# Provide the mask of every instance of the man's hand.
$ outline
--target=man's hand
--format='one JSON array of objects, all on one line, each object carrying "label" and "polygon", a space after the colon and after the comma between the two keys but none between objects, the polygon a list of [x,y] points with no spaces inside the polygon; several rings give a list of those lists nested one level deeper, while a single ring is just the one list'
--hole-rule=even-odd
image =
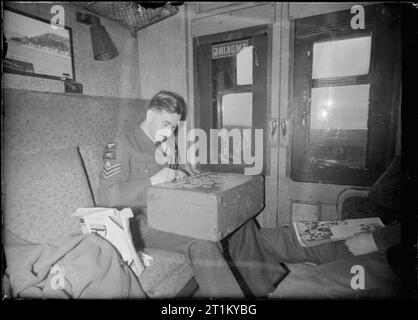
[{"label": "man's hand", "polygon": [[161,183],[173,181],[176,177],[176,170],[171,169],[166,167],[161,170],[156,174],[150,178],[151,180],[151,184],[153,185]]},{"label": "man's hand", "polygon": [[198,168],[196,164],[187,163],[184,167],[183,170],[190,176],[192,176],[200,174],[201,172]]},{"label": "man's hand", "polygon": [[176,180],[180,180],[186,177],[187,175],[186,173],[181,170],[175,170],[176,175],[175,176]]},{"label": "man's hand", "polygon": [[378,249],[372,235],[372,233],[368,232],[364,232],[362,233],[358,233],[347,239],[346,238],[345,244],[350,252],[355,256],[360,255],[371,253],[377,251],[378,251]]}]

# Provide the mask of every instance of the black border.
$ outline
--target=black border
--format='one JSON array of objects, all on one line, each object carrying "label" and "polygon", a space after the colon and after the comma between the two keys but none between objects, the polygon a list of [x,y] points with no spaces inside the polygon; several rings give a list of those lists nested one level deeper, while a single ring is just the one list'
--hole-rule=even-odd
[{"label": "black border", "polygon": [[416,71],[418,68],[418,62],[416,58],[418,55],[418,6],[415,6],[411,3],[404,3],[402,7],[402,18],[401,22],[402,34],[402,98],[401,115],[402,131],[401,135],[402,175],[401,210],[402,240],[401,270],[402,292],[404,296],[418,298],[418,248],[417,244],[418,240],[417,236],[418,218],[418,180],[417,176],[418,168],[418,146],[417,141],[418,133],[416,87],[418,80],[418,75]]},{"label": "black border", "polygon": [[[76,81],[74,58],[73,42],[72,29],[65,24],[64,29],[68,30],[69,34],[70,48],[72,70],[73,78],[67,77],[61,77],[43,74],[41,74],[19,71],[7,71],[3,67],[3,73],[17,74],[27,76],[42,78],[46,79],[59,80],[61,81],[65,79],[70,79]],[[4,4],[3,9],[3,15],[5,10],[36,20],[40,21],[49,25],[50,21],[34,15],[12,8]],[[55,5],[52,2],[51,5]]]},{"label": "black border", "polygon": [[[151,318],[161,318],[161,308],[170,304],[174,306],[201,305],[208,303],[217,304],[255,304],[257,308],[257,315],[237,316],[228,315],[222,316],[200,316],[204,319],[217,319],[221,318],[234,319],[272,319],[282,316],[287,318],[286,311],[290,311],[292,315],[301,309],[303,315],[303,307],[310,307],[304,313],[309,315],[312,310],[336,316],[344,315],[356,317],[370,313],[375,318],[381,315],[399,317],[402,313],[415,312],[418,295],[414,279],[417,275],[417,218],[418,195],[417,190],[417,136],[418,130],[416,89],[417,71],[418,62],[416,58],[418,54],[417,46],[418,24],[418,10],[410,8],[411,4],[404,4],[402,19],[402,80],[403,84],[402,97],[402,165],[404,183],[402,207],[405,219],[403,223],[410,223],[407,227],[411,233],[405,235],[407,240],[415,244],[415,249],[403,251],[406,262],[412,263],[404,280],[406,285],[410,286],[406,296],[394,300],[382,299],[348,300],[292,300],[260,299],[256,300],[232,299],[194,300],[176,299],[154,300],[150,299],[138,300],[117,299],[113,300],[52,300],[30,299],[8,299],[0,301],[3,307],[8,307],[14,316],[27,312],[33,315],[38,309],[44,315],[50,314],[57,315],[52,311],[57,307],[60,316],[65,309],[65,314],[80,316],[80,309],[73,307],[85,306],[82,311],[83,315],[91,314],[95,317],[108,314],[110,305],[115,306],[114,310],[123,307],[125,313],[129,310],[145,315],[151,315]],[[182,319],[180,316],[170,315],[164,319]],[[340,307],[335,314],[329,307]],[[190,319],[197,319],[200,317],[193,317]],[[410,211],[407,215],[404,210]],[[415,10],[415,14],[411,11]]]}]

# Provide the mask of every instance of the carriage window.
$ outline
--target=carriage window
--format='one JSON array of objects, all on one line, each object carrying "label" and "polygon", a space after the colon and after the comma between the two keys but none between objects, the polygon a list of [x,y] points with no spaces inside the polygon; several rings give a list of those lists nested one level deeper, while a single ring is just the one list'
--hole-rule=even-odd
[{"label": "carriage window", "polygon": [[366,161],[367,131],[367,126],[369,103],[369,96],[370,84],[364,85],[338,86],[315,88],[312,91],[310,126],[309,162],[313,163],[338,164],[353,168],[365,168]]},{"label": "carriage window", "polygon": [[339,40],[335,41],[315,42],[313,46],[313,70],[312,78],[323,78],[347,76],[368,74],[369,72],[371,47],[371,36],[365,37],[358,37],[350,39]]},{"label": "carriage window", "polygon": [[338,165],[350,168],[366,168],[367,127],[369,106],[369,74],[371,54],[371,36],[329,41],[317,41],[313,43],[312,71],[311,88],[310,123],[308,159],[311,164],[332,165]]},{"label": "carriage window", "polygon": [[371,185],[384,170],[393,156],[396,142],[396,131],[399,103],[397,99],[400,91],[399,60],[399,16],[397,6],[377,5],[365,6],[366,28],[362,30],[353,30],[346,21],[350,21],[350,14],[349,10],[300,19],[296,19],[293,67],[292,133],[290,177],[295,181],[318,182],[366,186]]}]

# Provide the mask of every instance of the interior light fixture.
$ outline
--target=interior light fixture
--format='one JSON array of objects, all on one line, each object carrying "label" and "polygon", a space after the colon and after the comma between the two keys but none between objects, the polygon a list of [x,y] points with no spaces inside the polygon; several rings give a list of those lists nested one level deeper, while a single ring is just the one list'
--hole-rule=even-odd
[{"label": "interior light fixture", "polygon": [[99,17],[89,14],[77,12],[77,21],[90,26],[90,31],[93,51],[94,59],[96,60],[103,61],[110,60],[114,58],[119,54],[115,46],[106,30],[102,24],[101,26]]}]

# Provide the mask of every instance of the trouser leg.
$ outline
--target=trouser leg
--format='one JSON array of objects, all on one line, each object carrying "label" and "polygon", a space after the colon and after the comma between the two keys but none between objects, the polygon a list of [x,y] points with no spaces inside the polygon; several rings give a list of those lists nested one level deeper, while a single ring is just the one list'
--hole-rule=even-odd
[{"label": "trouser leg", "polygon": [[276,298],[374,298],[393,297],[400,294],[400,280],[394,273],[389,266],[384,252],[375,252],[369,254],[357,256],[353,256],[291,273],[287,277],[278,287],[270,297]]},{"label": "trouser leg", "polygon": [[[344,241],[339,241],[312,247],[301,247],[292,228],[280,228],[276,229],[262,229],[261,234],[272,246],[284,262],[293,263],[309,261],[319,265],[291,272],[271,296],[278,298],[323,298],[362,297],[387,297],[396,295],[399,291],[399,279],[389,266],[384,252],[378,252],[357,256],[352,255],[345,245]],[[362,289],[361,282],[364,278],[364,288]]]},{"label": "trouser leg", "polygon": [[217,297],[240,298],[244,297],[242,292],[222,254],[221,248],[219,243],[210,241],[196,239],[156,230],[143,223],[139,229],[141,234],[142,244],[146,247],[170,251],[174,251],[185,255],[187,261],[193,269],[194,276],[199,286],[200,294],[204,297]]},{"label": "trouser leg", "polygon": [[280,262],[283,262],[267,240],[262,236],[253,218],[251,219],[232,234],[227,239],[230,255],[239,272],[252,292],[257,297],[265,296],[274,290],[274,284],[284,275],[285,271],[280,265]]},{"label": "trouser leg", "polygon": [[279,257],[280,261],[289,263],[308,262],[312,262],[316,264],[321,264],[353,256],[346,247],[343,241],[332,242],[330,243],[317,246],[307,247],[302,247],[299,243],[293,228],[281,227],[283,228],[277,228],[271,229],[269,228],[260,230],[261,236],[266,241],[269,243]]}]

